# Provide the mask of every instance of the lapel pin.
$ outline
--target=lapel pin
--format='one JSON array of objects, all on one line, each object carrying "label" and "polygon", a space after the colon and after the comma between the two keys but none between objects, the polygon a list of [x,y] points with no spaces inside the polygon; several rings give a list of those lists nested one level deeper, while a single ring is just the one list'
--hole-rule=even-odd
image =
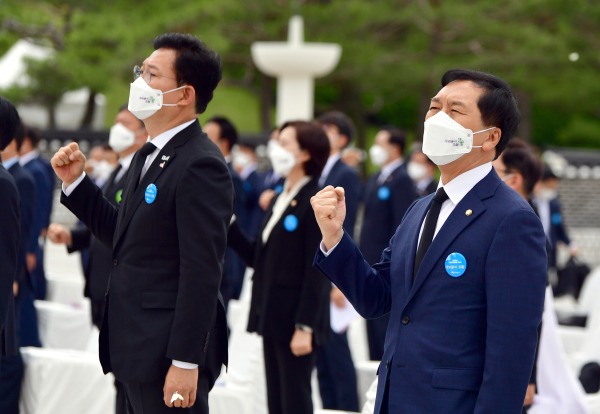
[{"label": "lapel pin", "polygon": [[295,199],[290,202],[291,207],[295,207],[297,204],[297,200]]},{"label": "lapel pin", "polygon": [[465,214],[467,217],[472,215],[473,211],[471,209],[467,209],[469,210],[466,210]]},{"label": "lapel pin", "polygon": [[164,155],[163,155],[161,159],[163,161],[167,161],[169,160],[170,156]]},{"label": "lapel pin", "polygon": [[159,166],[160,168],[164,168],[166,162],[164,160],[163,162],[159,164]]}]

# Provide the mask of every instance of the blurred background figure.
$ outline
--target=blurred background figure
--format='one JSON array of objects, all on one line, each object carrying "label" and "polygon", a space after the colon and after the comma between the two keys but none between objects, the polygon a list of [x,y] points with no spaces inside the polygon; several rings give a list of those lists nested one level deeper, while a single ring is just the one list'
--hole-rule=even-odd
[{"label": "blurred background figure", "polygon": [[414,144],[412,150],[411,155],[407,167],[408,174],[415,184],[416,192],[420,198],[436,191],[438,183],[436,177],[437,166],[422,151],[420,144]]},{"label": "blurred background figure", "polygon": [[[353,238],[361,188],[360,180],[356,171],[344,163],[341,158],[342,151],[349,146],[354,136],[354,126],[352,120],[345,114],[339,111],[331,111],[319,116],[318,121],[326,133],[331,147],[329,156],[321,174],[319,181],[320,189],[329,185],[344,187],[346,198],[346,219],[344,223],[344,231]],[[325,409],[358,411],[357,378],[348,342],[347,331],[337,332],[331,330],[332,340],[323,347],[317,361],[317,367],[321,398]],[[340,290],[332,284],[331,295],[331,304],[339,308],[344,308],[351,306]]]},{"label": "blurred background figure", "polygon": [[243,215],[246,217],[245,223],[242,223],[242,229],[249,238],[255,237],[264,217],[264,212],[259,203],[259,198],[263,189],[265,176],[258,171],[258,163],[256,151],[256,144],[249,141],[243,142],[239,141],[237,145],[233,147],[232,156],[233,167],[241,179],[244,192],[244,209],[246,210]]},{"label": "blurred background figure", "polygon": [[318,125],[303,121],[284,123],[277,144],[273,144],[270,157],[274,170],[285,179],[284,188],[266,214],[267,220],[263,223],[257,240],[252,241],[245,236],[236,219],[229,229],[228,242],[244,259],[248,266],[255,268],[253,280],[251,304],[247,330],[262,335],[269,414],[313,414],[311,378],[317,357],[329,336],[329,302],[330,282],[312,265],[315,249],[320,240],[320,233],[309,200],[318,190],[318,178],[329,154],[329,145],[326,135]]},{"label": "blurred background figure", "polygon": [[[238,133],[233,123],[225,117],[221,116],[214,116],[207,121],[204,126],[204,131],[213,142],[217,145],[224,157],[226,162],[232,179],[235,196],[234,213],[241,226],[245,228],[247,225],[247,212],[246,195],[242,180],[236,171],[233,164],[232,150],[238,140]],[[221,292],[226,309],[230,300],[239,298],[242,288],[246,267],[243,261],[229,246],[226,250],[221,285]]]},{"label": "blurred background figure", "polygon": [[359,148],[353,147],[347,147],[342,151],[341,156],[342,161],[347,165],[357,171],[359,170],[361,164],[365,162],[366,158],[365,151]]},{"label": "blurred background figure", "polygon": [[[369,151],[371,162],[380,169],[370,177],[365,185],[362,197],[364,212],[359,241],[360,249],[366,261],[372,266],[380,260],[381,253],[388,245],[390,239],[394,234],[406,211],[417,197],[414,184],[408,174],[404,157],[406,142],[406,135],[404,131],[391,126],[382,128],[377,134],[373,145]],[[389,314],[380,318],[367,320],[367,335],[369,347],[369,355],[371,360],[380,361],[383,354],[385,335],[389,319]]]},{"label": "blurred background figure", "polygon": [[118,154],[107,144],[103,145],[97,145],[92,147],[89,152],[89,157],[86,161],[85,172],[98,187],[102,187],[112,172],[116,168],[118,161]]},{"label": "blurred background figure", "polygon": [[46,280],[44,268],[44,244],[52,210],[55,182],[55,176],[48,160],[42,158],[37,150],[41,137],[41,132],[36,129],[24,125],[24,138],[19,153],[19,162],[23,168],[29,172],[34,178],[36,187],[36,208],[34,209],[33,232],[30,245],[27,251],[27,268],[30,274],[35,299],[44,299],[46,295]]}]

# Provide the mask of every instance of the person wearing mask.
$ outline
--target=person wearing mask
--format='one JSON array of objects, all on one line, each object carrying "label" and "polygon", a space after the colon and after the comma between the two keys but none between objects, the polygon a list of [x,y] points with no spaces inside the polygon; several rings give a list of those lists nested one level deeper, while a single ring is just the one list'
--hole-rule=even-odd
[{"label": "person wearing mask", "polygon": [[[234,213],[244,228],[247,224],[246,197],[242,180],[236,171],[233,165],[232,149],[238,140],[238,133],[232,122],[227,118],[220,116],[214,116],[206,122],[204,129],[209,138],[218,146],[226,161],[230,173],[235,195]],[[239,298],[242,289],[244,278],[246,268],[242,259],[233,251],[228,247],[225,254],[225,260],[221,285],[221,293],[223,297],[226,309],[230,300]]]},{"label": "person wearing mask", "polygon": [[268,410],[270,414],[313,414],[311,375],[319,352],[329,336],[329,299],[330,283],[312,264],[314,248],[319,242],[320,236],[315,217],[310,206],[310,197],[318,191],[318,178],[329,154],[329,143],[326,135],[318,125],[303,121],[294,121],[283,124],[278,142],[269,153],[274,170],[285,178],[284,188],[267,212],[257,239],[252,241],[245,236],[236,220],[230,228],[228,242],[244,259],[248,265],[254,268],[251,302],[247,330],[262,335],[267,389]]},{"label": "person wearing mask", "polygon": [[255,144],[248,142],[239,142],[234,148],[232,152],[233,159],[232,163],[242,182],[245,195],[244,197],[245,203],[244,207],[246,211],[244,214],[246,218],[245,223],[242,223],[242,229],[250,239],[255,238],[264,217],[264,211],[260,206],[258,200],[264,184],[264,175],[258,172],[258,167],[257,156],[255,152]]},{"label": "person wearing mask", "polygon": [[323,238],[315,258],[315,265],[341,288],[360,314],[368,318],[390,313],[384,353],[379,369],[375,414],[521,412],[530,377],[537,343],[537,331],[543,311],[546,276],[545,236],[540,222],[529,203],[504,184],[492,168],[492,161],[500,155],[519,124],[519,115],[515,98],[508,84],[496,76],[471,70],[455,69],[446,72],[442,78],[442,87],[432,99],[424,124],[423,152],[441,168],[440,184],[435,194],[419,199],[408,211],[377,264],[371,267],[343,229],[344,213],[344,189],[329,186],[320,191],[311,201]]},{"label": "person wearing mask", "polygon": [[219,293],[227,231],[233,211],[233,190],[228,169],[221,153],[202,131],[197,116],[205,111],[222,76],[220,57],[196,37],[188,34],[169,33],[155,37],[153,53],[134,69],[134,81],[130,86],[128,110],[145,123],[149,139],[133,158],[118,210],[105,198],[102,192],[84,173],[85,157],[75,142],[61,148],[51,159],[54,170],[63,183],[61,202],[81,219],[98,239],[113,250],[105,313],[100,334],[100,361],[105,372],[111,372],[124,386],[129,413],[171,413],[171,407],[183,408],[182,413],[208,413],[208,394],[227,359],[227,332],[225,312]]},{"label": "person wearing mask", "polygon": [[27,268],[30,273],[33,286],[34,298],[43,300],[46,296],[46,280],[44,268],[44,247],[47,229],[49,225],[54,196],[55,176],[48,160],[42,157],[37,150],[41,137],[40,133],[37,129],[24,125],[25,136],[19,154],[19,161],[22,167],[34,177],[37,195],[37,205],[34,212],[33,237],[26,256]]},{"label": "person wearing mask", "polygon": [[[317,371],[321,397],[324,409],[358,411],[358,397],[356,372],[348,342],[347,331],[337,332],[331,330],[331,340],[322,349],[317,361]],[[319,186],[322,188],[329,185],[342,187],[347,191],[346,215],[347,219],[344,223],[344,229],[349,236],[353,237],[360,196],[361,186],[359,177],[356,171],[341,160],[341,153],[350,144],[354,134],[354,128],[351,119],[345,114],[339,111],[332,111],[322,114],[317,120],[322,126],[328,137],[331,147],[329,156],[319,180]],[[331,295],[331,305],[341,309],[348,306],[348,301],[340,290],[332,284]]]},{"label": "person wearing mask", "polygon": [[[14,306],[14,286],[18,265],[18,257],[20,242],[20,196],[13,177],[0,162],[0,193],[3,201],[0,206],[0,261],[2,268],[0,275],[0,382],[4,383],[4,361],[19,358],[16,340]],[[20,119],[18,112],[11,102],[0,95],[0,156],[13,139],[16,134]],[[6,410],[1,412],[11,412]]]},{"label": "person wearing mask", "polygon": [[[417,197],[413,183],[406,170],[406,165],[404,161],[404,151],[406,143],[406,136],[404,132],[396,128],[386,127],[380,130],[375,137],[375,141],[369,152],[372,163],[381,169],[371,176],[365,185],[362,198],[364,206],[363,220],[359,240],[360,249],[366,261],[372,265],[378,262],[381,256],[381,252],[387,247],[389,240],[400,223],[402,218],[409,207]],[[371,360],[380,361],[383,354],[385,335],[389,319],[389,314],[375,319],[367,319],[367,336],[369,348],[369,355]]]},{"label": "person wearing mask", "polygon": [[407,167],[408,174],[415,184],[416,191],[418,196],[421,197],[434,193],[437,189],[438,183],[435,177],[436,167],[435,163],[424,154],[419,146],[414,146]]}]

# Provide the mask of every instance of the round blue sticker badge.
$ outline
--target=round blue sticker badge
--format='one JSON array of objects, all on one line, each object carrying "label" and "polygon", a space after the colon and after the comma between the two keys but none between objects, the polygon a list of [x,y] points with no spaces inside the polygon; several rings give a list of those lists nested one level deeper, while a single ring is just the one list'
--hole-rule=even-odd
[{"label": "round blue sticker badge", "polygon": [[155,184],[149,184],[146,189],[145,192],[145,200],[147,204],[152,204],[155,200],[157,196],[157,188]]},{"label": "round blue sticker badge", "polygon": [[283,190],[283,186],[284,185],[280,184],[278,185],[274,188],[274,192],[277,194],[280,194]]},{"label": "round blue sticker badge", "polygon": [[378,198],[383,201],[388,200],[390,196],[391,192],[388,186],[383,186],[378,189]]},{"label": "round blue sticker badge", "polygon": [[560,213],[556,212],[557,213],[552,214],[551,219],[552,224],[555,225],[560,225],[562,222],[562,217]]},{"label": "round blue sticker badge", "polygon": [[296,230],[298,227],[299,222],[297,217],[292,214],[290,214],[285,217],[283,222],[284,226],[284,227],[288,232],[292,232]]},{"label": "round blue sticker badge", "polygon": [[465,257],[461,253],[454,252],[449,255],[446,259],[445,264],[445,269],[448,274],[452,277],[458,277],[462,276],[465,272],[467,267],[467,262]]}]

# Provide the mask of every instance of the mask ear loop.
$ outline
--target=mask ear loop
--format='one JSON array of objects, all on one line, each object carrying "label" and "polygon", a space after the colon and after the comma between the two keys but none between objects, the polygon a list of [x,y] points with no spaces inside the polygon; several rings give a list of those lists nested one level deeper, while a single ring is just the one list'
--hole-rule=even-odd
[{"label": "mask ear loop", "polygon": [[[473,135],[488,131],[497,128],[495,127],[491,127],[486,129],[485,129],[475,132],[472,133],[472,135]],[[482,148],[482,145],[478,146],[476,146],[472,145],[471,148]]]},{"label": "mask ear loop", "polygon": [[[182,86],[166,91],[162,93],[164,95],[184,88],[188,86],[189,85],[182,85]],[[176,104],[167,104],[163,103],[162,106],[174,107],[178,105]]]}]

